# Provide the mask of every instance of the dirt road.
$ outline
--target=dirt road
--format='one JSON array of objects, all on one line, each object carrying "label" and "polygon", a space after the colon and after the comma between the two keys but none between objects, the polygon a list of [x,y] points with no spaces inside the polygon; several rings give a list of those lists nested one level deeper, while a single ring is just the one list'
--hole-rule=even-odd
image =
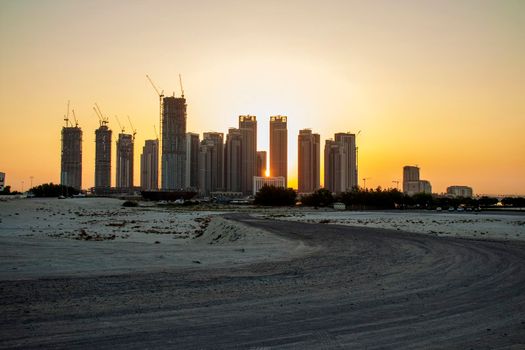
[{"label": "dirt road", "polygon": [[525,348],[525,244],[440,238],[374,229],[265,220],[232,213],[229,218],[298,240],[318,248],[314,253],[288,261],[268,262],[234,268],[182,270],[153,273],[14,281],[0,281],[0,348],[137,348],[204,348],[355,349],[395,348],[400,349],[464,349]]}]

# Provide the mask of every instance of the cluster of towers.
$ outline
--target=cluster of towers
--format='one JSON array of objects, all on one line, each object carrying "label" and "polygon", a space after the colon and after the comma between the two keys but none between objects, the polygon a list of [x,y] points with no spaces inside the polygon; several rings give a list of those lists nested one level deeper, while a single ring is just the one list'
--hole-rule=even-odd
[{"label": "cluster of towers", "polygon": [[[267,168],[267,152],[257,150],[257,117],[250,115],[240,115],[237,128],[230,128],[226,136],[219,132],[205,132],[201,141],[199,134],[186,132],[187,106],[184,94],[180,97],[160,95],[161,109],[161,139],[146,140],[140,159],[140,189],[148,190],[178,191],[191,189],[206,197],[214,192],[223,192],[250,195],[255,192],[255,182],[276,183],[287,188],[288,180],[288,140],[287,117],[279,115],[270,117],[269,154],[269,172]],[[356,135],[351,133],[336,133],[334,139],[326,140],[324,152],[324,187],[331,191],[339,193],[358,186],[357,177],[357,158]],[[308,193],[320,188],[320,136],[309,129],[299,130],[298,141],[298,193]],[[112,132],[108,126],[108,119],[103,116],[97,106],[95,110],[99,116],[100,126],[95,132],[95,193],[102,194],[111,192],[111,166]],[[62,130],[62,160],[61,183],[80,189],[82,166],[81,154],[82,132],[78,125],[71,126],[67,124]],[[122,130],[116,143],[116,191],[123,192],[134,190],[133,167],[135,134],[127,134]],[[159,160],[160,164],[160,187],[159,182]]]}]

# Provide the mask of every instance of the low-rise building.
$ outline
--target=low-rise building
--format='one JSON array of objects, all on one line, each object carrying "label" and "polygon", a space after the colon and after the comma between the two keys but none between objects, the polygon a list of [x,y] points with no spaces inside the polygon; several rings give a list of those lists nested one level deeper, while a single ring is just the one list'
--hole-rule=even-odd
[{"label": "low-rise building", "polygon": [[455,185],[453,186],[449,186],[446,191],[448,195],[453,195],[451,196],[458,197],[471,198],[473,195],[473,191],[472,187],[466,186],[461,186]]},{"label": "low-rise building", "polygon": [[286,184],[286,181],[284,176],[271,177],[266,177],[254,176],[253,179],[253,195],[254,195],[265,185],[285,188]]}]

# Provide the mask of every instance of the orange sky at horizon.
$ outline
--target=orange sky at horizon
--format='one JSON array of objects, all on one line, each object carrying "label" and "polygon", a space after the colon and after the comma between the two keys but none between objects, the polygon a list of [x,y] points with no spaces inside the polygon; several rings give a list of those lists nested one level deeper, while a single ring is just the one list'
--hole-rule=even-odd
[{"label": "orange sky at horizon", "polygon": [[[146,78],[147,73],[167,95],[180,94],[177,74],[182,73],[188,108],[188,131],[201,133],[211,131],[227,133],[228,127],[237,127],[239,115],[248,114],[258,116],[258,150],[268,150],[269,115],[288,115],[288,156],[290,185],[297,185],[297,137],[299,129],[310,128],[321,135],[321,154],[325,141],[337,132],[358,132],[360,186],[367,176],[367,187],[396,187],[392,180],[401,180],[403,165],[420,165],[422,178],[431,181],[434,192],[441,193],[450,185],[471,185],[478,194],[525,194],[525,97],[525,3],[520,1],[335,1],[268,1],[263,4],[253,1],[196,1],[191,3],[167,1],[10,1],[0,0],[0,119],[0,171],[6,173],[6,184],[17,190],[29,188],[29,183],[60,182],[60,132],[69,99],[83,131],[83,188],[92,187],[94,174],[94,131],[99,124],[92,107],[96,101],[109,117],[115,143],[118,130],[115,115],[130,129],[125,116],[129,115],[138,131],[135,146],[135,185],[140,183],[139,163],[144,140],[154,138],[153,125],[158,124],[158,98]],[[114,161],[111,180],[115,183]]]}]

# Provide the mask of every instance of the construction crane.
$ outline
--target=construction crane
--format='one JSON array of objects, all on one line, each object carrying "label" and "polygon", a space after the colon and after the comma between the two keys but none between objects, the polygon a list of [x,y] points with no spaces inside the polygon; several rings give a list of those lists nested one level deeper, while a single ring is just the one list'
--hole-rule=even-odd
[{"label": "construction crane", "polygon": [[74,109],[72,109],[72,112],[75,124],[75,127],[78,127],[78,123]]},{"label": "construction crane", "polygon": [[391,180],[393,181],[391,182],[396,184],[396,189],[399,190],[399,185],[400,181],[398,180]]},{"label": "construction crane", "polygon": [[156,138],[156,140],[159,140],[159,136],[157,132],[155,124],[153,125]]},{"label": "construction crane", "polygon": [[66,124],[66,125],[64,126],[69,127],[69,114],[70,102],[68,99],[67,108],[67,112],[65,116],[64,115],[64,120]]},{"label": "construction crane", "polygon": [[366,181],[371,179],[371,177],[366,177],[362,179],[363,181],[363,187],[366,191]]},{"label": "construction crane", "polygon": [[124,134],[125,130],[125,127],[121,125],[121,124],[117,115],[115,115],[115,117],[119,126],[119,130],[120,129],[122,134]]},{"label": "construction crane", "polygon": [[182,81],[181,74],[179,74],[179,80],[181,92],[181,97],[184,98],[184,91]]},{"label": "construction crane", "polygon": [[132,136],[133,134],[133,142],[135,139],[136,133],[136,129],[134,128],[130,118],[129,115],[127,117],[131,127],[131,129],[133,133]]},{"label": "construction crane", "polygon": [[146,75],[147,78],[152,86],[159,97],[159,133],[162,138],[162,116],[163,104],[164,90],[163,90],[159,92],[159,90],[156,86],[152,80],[149,76],[150,75]]},{"label": "construction crane", "polygon": [[100,124],[100,126],[108,125],[109,121],[108,117],[104,117],[104,116],[99,107],[97,103],[95,103],[95,105],[93,108],[97,114],[99,118]]}]

